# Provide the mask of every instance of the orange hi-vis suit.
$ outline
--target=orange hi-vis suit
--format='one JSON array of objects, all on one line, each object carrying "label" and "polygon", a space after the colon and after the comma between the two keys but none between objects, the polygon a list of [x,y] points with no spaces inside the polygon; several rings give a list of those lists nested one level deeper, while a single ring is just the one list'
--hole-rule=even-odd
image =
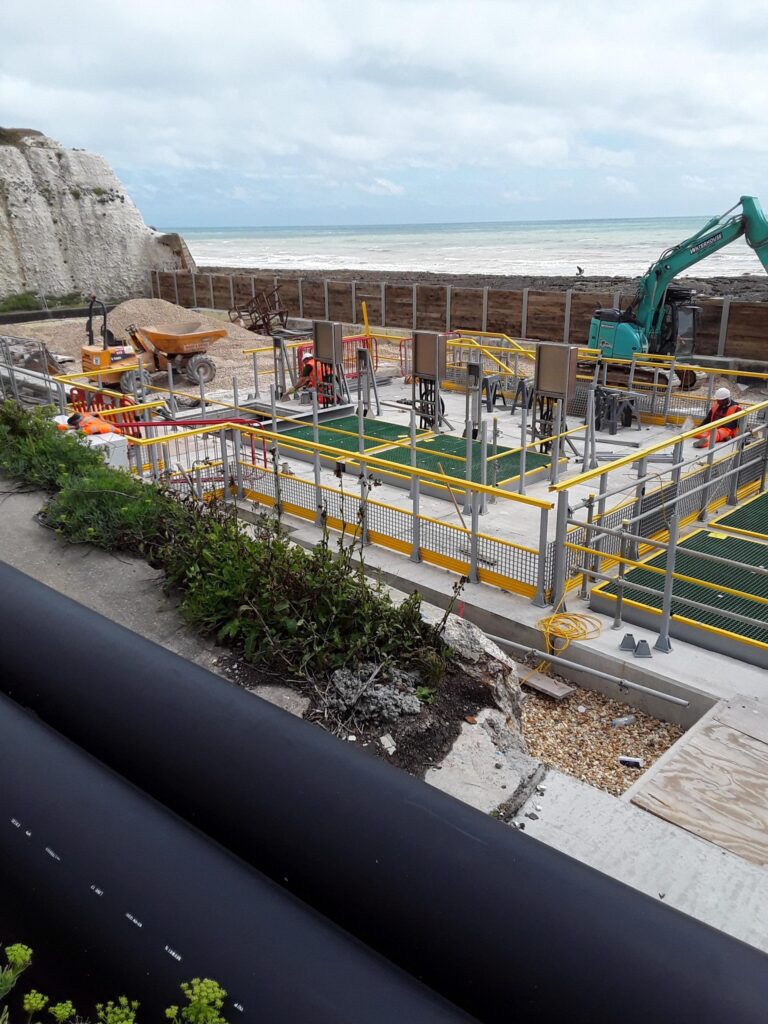
[{"label": "orange hi-vis suit", "polygon": [[322,363],[313,357],[305,360],[302,367],[302,384],[311,390],[316,389],[322,378]]},{"label": "orange hi-vis suit", "polygon": [[73,424],[69,423],[65,424],[61,423],[57,425],[59,430],[65,431],[71,429],[77,430],[89,435],[112,433],[122,433],[119,426],[90,413],[84,412],[80,414],[79,422]]},{"label": "orange hi-vis suit", "polygon": [[[701,424],[702,427],[712,424],[726,416],[742,411],[740,406],[729,398],[723,401],[715,401]],[[739,422],[733,422],[716,428],[713,440],[717,443],[731,439],[737,435],[739,428]],[[701,439],[707,439],[711,432],[707,430],[695,435]]]}]

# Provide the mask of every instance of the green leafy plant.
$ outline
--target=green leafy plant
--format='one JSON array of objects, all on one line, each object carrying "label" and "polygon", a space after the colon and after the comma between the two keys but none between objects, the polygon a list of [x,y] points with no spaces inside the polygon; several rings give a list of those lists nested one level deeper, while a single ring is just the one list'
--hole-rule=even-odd
[{"label": "green leafy plant", "polygon": [[49,998],[36,990],[32,989],[23,996],[23,1008],[27,1015],[27,1024],[32,1024],[33,1018],[45,1008],[49,1001]]},{"label": "green leafy plant", "polygon": [[104,1004],[96,1004],[97,1020],[103,1024],[135,1024],[137,1011],[140,1005],[138,1001],[130,1000],[125,996],[120,996],[116,1002],[111,1000]]},{"label": "green leafy plant", "polygon": [[29,311],[38,311],[41,307],[40,300],[34,292],[28,291],[10,295],[0,300],[0,313],[22,312]]},{"label": "green leafy plant", "polygon": [[[187,1003],[181,1007],[174,1005],[166,1009],[165,1018],[177,1024],[227,1024],[226,1018],[221,1014],[228,994],[215,980],[194,978],[189,982],[183,982],[180,987]],[[48,1006],[50,997],[32,988],[23,998],[22,1004],[26,1017],[27,1024],[40,1024],[39,1014],[48,1007],[48,1012],[58,1024],[64,1024],[77,1020],[78,1024],[89,1024],[79,1018],[72,1002],[67,1000]],[[4,947],[6,963],[0,970],[0,1002],[14,987],[19,978],[32,964],[33,950],[29,947],[18,943]],[[99,1024],[136,1024],[139,1002],[122,995],[118,999],[96,1004],[96,1017]],[[0,1023],[7,1024],[9,1019],[8,1009],[6,1005],[0,1012]]]},{"label": "green leafy plant", "polygon": [[420,595],[415,593],[397,605],[379,581],[368,579],[356,541],[332,546],[327,529],[311,552],[291,543],[276,519],[264,516],[246,530],[232,505],[214,501],[202,505],[194,496],[179,497],[160,486],[148,484],[105,466],[99,454],[71,436],[53,429],[45,410],[27,412],[11,401],[0,406],[0,468],[17,478],[54,492],[43,515],[47,524],[71,541],[140,554],[165,573],[166,585],[179,593],[181,613],[199,630],[242,651],[246,661],[267,663],[283,671],[314,678],[369,661],[417,671],[425,687],[435,689],[443,677],[451,653],[441,639],[443,624],[431,625],[422,620]]},{"label": "green leafy plant", "polygon": [[67,1000],[53,1005],[49,1007],[48,1012],[53,1016],[55,1021],[59,1024],[65,1024],[76,1016],[76,1011],[74,1006],[71,1001]]},{"label": "green leafy plant", "polygon": [[[13,988],[21,975],[31,965],[33,952],[31,948],[23,944],[17,943],[5,947],[5,954],[6,964],[0,970],[0,1002],[4,999]],[[0,1024],[8,1024],[8,1007],[4,1006],[0,1011]]]},{"label": "green leafy plant", "polygon": [[415,693],[416,697],[424,704],[431,705],[434,701],[436,693],[435,688],[427,686],[416,686]]},{"label": "green leafy plant", "polygon": [[167,1018],[177,1024],[184,1022],[191,1024],[228,1024],[220,1012],[223,1008],[227,993],[218,983],[210,979],[203,979],[195,978],[190,982],[181,984],[181,990],[189,1002],[179,1010],[179,1006],[171,1006],[165,1012]]}]

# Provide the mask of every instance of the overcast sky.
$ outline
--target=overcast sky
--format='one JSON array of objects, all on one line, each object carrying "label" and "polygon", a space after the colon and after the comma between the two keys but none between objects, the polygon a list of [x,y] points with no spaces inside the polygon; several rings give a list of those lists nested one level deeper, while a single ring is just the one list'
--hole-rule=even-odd
[{"label": "overcast sky", "polygon": [[343,0],[127,0],[73,0],[4,0],[0,8],[0,125],[40,129],[65,144],[106,155],[149,222],[161,226],[394,223],[680,215],[720,212],[746,193],[768,198],[768,0],[571,0],[393,0],[368,4]]}]

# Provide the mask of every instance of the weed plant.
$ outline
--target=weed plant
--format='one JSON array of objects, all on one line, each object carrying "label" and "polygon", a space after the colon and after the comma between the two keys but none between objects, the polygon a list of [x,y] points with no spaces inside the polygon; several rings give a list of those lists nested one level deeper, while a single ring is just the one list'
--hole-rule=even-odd
[{"label": "weed plant", "polygon": [[179,497],[166,488],[143,482],[104,465],[98,453],[54,428],[45,410],[27,411],[9,401],[0,407],[0,467],[13,477],[53,492],[44,514],[44,522],[70,541],[139,554],[164,571],[167,587],[179,593],[181,614],[198,630],[240,650],[248,662],[265,664],[282,672],[317,678],[343,667],[354,670],[362,662],[376,662],[417,671],[425,685],[433,687],[442,679],[450,653],[441,638],[441,628],[422,621],[420,595],[414,594],[397,606],[380,584],[367,578],[361,558],[355,566],[355,545],[332,545],[326,529],[319,544],[310,552],[290,542],[276,519],[264,516],[253,526],[244,525],[232,505],[215,501],[203,504],[191,495]]}]

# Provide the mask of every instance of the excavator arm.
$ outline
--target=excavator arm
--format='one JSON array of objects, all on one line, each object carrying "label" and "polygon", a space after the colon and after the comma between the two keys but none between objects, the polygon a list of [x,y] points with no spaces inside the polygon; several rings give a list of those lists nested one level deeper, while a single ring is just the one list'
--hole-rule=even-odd
[{"label": "excavator arm", "polygon": [[735,207],[720,217],[713,218],[691,237],[663,253],[659,260],[651,266],[641,280],[636,295],[626,313],[636,321],[649,339],[658,333],[667,288],[674,278],[714,253],[724,248],[744,235],[748,244],[755,250],[764,268],[768,271],[768,222],[757,198],[744,196],[740,200],[742,213],[725,220]]},{"label": "excavator arm", "polygon": [[[590,329],[589,347],[599,349],[602,355],[628,359],[636,352],[657,351],[663,325],[669,285],[675,277],[743,236],[748,244],[756,253],[763,267],[768,271],[768,221],[756,197],[742,196],[738,204],[721,216],[713,218],[691,237],[664,252],[641,279],[634,297],[626,310],[597,310]],[[730,216],[740,205],[742,213]]]}]

